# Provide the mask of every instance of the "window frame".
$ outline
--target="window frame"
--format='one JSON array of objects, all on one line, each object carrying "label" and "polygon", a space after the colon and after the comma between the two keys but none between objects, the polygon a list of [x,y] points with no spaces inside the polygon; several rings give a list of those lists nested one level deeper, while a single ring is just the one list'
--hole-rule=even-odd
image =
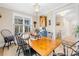
[{"label": "window frame", "polygon": [[[16,33],[15,33],[15,26],[17,25],[18,26],[20,27],[22,25],[23,26],[23,31],[22,31],[23,34],[25,32],[25,26],[27,26],[30,27],[28,28],[29,33],[32,30],[32,17],[26,16],[25,15],[17,14],[15,13],[13,15],[14,36]],[[15,18],[17,16],[17,17],[21,17],[23,19],[23,24],[15,24]],[[30,24],[29,25],[25,24],[25,20],[29,20],[30,22],[29,22]],[[20,28],[19,28],[19,32],[20,32]],[[30,31],[29,31],[29,28],[30,28]],[[19,25],[20,25],[20,26]]]}]

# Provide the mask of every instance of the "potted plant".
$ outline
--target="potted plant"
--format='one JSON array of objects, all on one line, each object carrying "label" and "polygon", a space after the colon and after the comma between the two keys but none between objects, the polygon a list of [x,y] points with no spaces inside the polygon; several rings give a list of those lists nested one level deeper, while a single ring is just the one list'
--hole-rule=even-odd
[{"label": "potted plant", "polygon": [[77,25],[75,33],[76,33],[76,37],[79,38],[79,25]]}]

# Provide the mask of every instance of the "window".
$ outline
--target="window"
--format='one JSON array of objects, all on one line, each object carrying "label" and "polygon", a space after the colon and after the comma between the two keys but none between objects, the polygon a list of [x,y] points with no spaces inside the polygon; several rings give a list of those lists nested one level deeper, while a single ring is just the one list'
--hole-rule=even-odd
[{"label": "window", "polygon": [[30,23],[29,19],[26,19],[25,21],[25,25],[30,25]]},{"label": "window", "polygon": [[24,23],[25,25],[24,30],[25,28],[25,32],[30,32],[30,28],[31,24],[30,26],[31,23],[29,18],[25,18]]},{"label": "window", "polygon": [[30,32],[31,24],[30,26],[31,20],[30,18],[24,18],[19,16],[15,16],[14,19],[15,23],[14,21],[15,27],[15,35],[20,34],[18,33]]},{"label": "window", "polygon": [[18,16],[15,16],[15,24],[23,24],[23,20],[22,17]]}]

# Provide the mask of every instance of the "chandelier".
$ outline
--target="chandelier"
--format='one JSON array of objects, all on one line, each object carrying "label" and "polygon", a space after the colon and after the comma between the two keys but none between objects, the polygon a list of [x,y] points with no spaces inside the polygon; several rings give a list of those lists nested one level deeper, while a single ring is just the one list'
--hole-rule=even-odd
[{"label": "chandelier", "polygon": [[38,13],[39,13],[40,6],[37,2],[34,6],[35,12]]},{"label": "chandelier", "polygon": [[36,22],[39,18],[40,6],[37,2],[34,6],[34,10],[35,16],[35,20]]}]

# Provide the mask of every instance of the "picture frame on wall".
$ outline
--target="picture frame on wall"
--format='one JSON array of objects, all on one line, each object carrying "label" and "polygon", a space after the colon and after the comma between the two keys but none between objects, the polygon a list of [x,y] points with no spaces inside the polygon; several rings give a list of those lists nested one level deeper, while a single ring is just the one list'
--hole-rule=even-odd
[{"label": "picture frame on wall", "polygon": [[47,25],[47,17],[45,16],[40,16],[40,27],[46,27]]},{"label": "picture frame on wall", "polygon": [[32,23],[34,24],[34,28],[36,28],[36,26],[37,22],[35,21]]}]

